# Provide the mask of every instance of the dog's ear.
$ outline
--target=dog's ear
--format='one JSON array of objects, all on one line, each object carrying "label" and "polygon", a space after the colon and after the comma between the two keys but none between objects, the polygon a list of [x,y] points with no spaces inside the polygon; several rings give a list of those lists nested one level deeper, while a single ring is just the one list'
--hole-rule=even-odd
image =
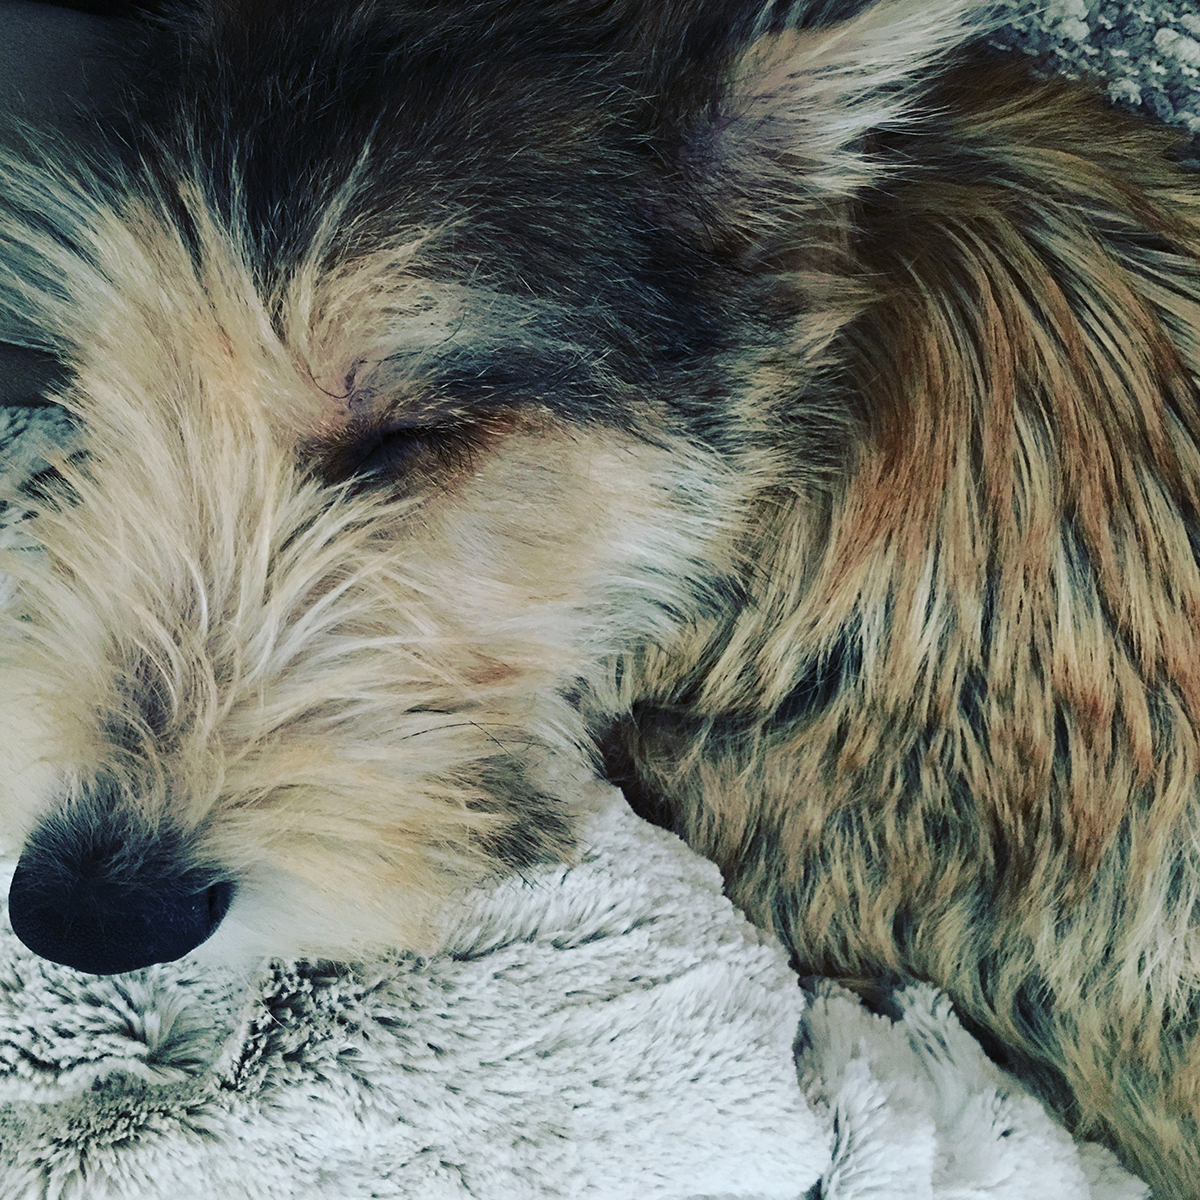
[{"label": "dog's ear", "polygon": [[677,160],[685,191],[697,197],[698,205],[688,216],[697,228],[722,231],[744,245],[771,239],[817,205],[853,196],[878,179],[883,166],[868,144],[873,133],[903,126],[915,111],[938,58],[985,32],[991,23],[980,5],[969,0],[879,0],[849,18],[829,24],[811,24],[811,4],[766,5],[743,49],[731,58],[720,93],[699,99],[681,133]]}]

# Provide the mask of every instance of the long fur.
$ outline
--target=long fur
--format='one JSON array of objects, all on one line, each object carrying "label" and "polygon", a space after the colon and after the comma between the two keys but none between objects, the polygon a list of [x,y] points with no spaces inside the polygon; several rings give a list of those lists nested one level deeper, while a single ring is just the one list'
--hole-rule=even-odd
[{"label": "long fur", "polygon": [[4,558],[21,587],[4,629],[0,766],[6,834],[51,879],[83,842],[115,878],[174,868],[237,885],[232,910],[208,946],[335,955],[434,942],[446,905],[477,879],[575,853],[565,777],[599,764],[636,804],[720,863],[733,898],[788,943],[800,968],[855,980],[932,979],[1080,1133],[1106,1138],[1167,1197],[1200,1194],[1198,972],[1200,645],[1200,188],[1170,161],[1171,137],[1108,111],[1081,85],[1042,81],[972,45],[987,18],[955,0],[824,6],[612,0],[450,5],[217,0],[180,6],[147,27],[127,116],[89,156],[42,144],[2,164],[0,299],[11,336],[61,356],[72,375],[59,400],[78,418],[81,447],[27,495],[29,547]]}]

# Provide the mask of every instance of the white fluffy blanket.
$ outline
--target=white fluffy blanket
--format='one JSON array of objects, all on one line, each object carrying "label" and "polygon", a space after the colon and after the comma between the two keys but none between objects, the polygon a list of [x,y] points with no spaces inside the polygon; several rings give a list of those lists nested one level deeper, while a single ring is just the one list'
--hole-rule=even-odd
[{"label": "white fluffy blanket", "polygon": [[874,1016],[831,986],[803,993],[777,944],[753,930],[722,895],[719,873],[674,837],[636,819],[616,792],[600,788],[585,817],[583,861],[504,883],[468,899],[445,952],[428,959],[402,956],[363,966],[277,964],[259,978],[241,979],[176,963],[112,978],[89,977],[30,957],[5,928],[0,934],[0,1196],[7,1200],[519,1200],[591,1197],[613,1200],[1133,1200],[1149,1193],[1097,1145],[1078,1146],[1018,1084],[989,1063],[937,992],[924,986],[901,993],[902,1020]]}]

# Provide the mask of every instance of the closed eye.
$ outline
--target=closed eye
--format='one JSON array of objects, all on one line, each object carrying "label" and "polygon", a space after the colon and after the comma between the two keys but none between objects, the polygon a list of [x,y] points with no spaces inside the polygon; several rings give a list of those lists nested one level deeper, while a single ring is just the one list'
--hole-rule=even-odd
[{"label": "closed eye", "polygon": [[332,446],[322,447],[317,454],[318,472],[329,483],[351,482],[358,488],[391,488],[417,477],[455,474],[472,468],[478,455],[497,433],[511,427],[511,419],[501,422],[492,419],[480,422],[437,425],[383,425],[349,434]]},{"label": "closed eye", "polygon": [[418,456],[432,449],[440,450],[440,443],[453,437],[453,431],[420,427],[402,427],[375,431],[367,438],[354,444],[345,467],[345,477],[364,477],[383,474],[393,475],[403,470]]}]

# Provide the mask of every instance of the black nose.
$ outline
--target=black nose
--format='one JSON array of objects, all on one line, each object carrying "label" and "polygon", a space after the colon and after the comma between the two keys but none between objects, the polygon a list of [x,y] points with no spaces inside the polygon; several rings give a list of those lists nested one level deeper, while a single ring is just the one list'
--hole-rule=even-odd
[{"label": "black nose", "polygon": [[31,836],[14,874],[9,893],[9,915],[14,932],[27,947],[41,957],[95,974],[114,974],[177,959],[204,942],[220,924],[234,895],[234,885],[191,870],[179,870],[179,851],[157,839],[152,849],[127,833],[122,839],[98,836],[95,828],[73,829],[63,820]]}]

